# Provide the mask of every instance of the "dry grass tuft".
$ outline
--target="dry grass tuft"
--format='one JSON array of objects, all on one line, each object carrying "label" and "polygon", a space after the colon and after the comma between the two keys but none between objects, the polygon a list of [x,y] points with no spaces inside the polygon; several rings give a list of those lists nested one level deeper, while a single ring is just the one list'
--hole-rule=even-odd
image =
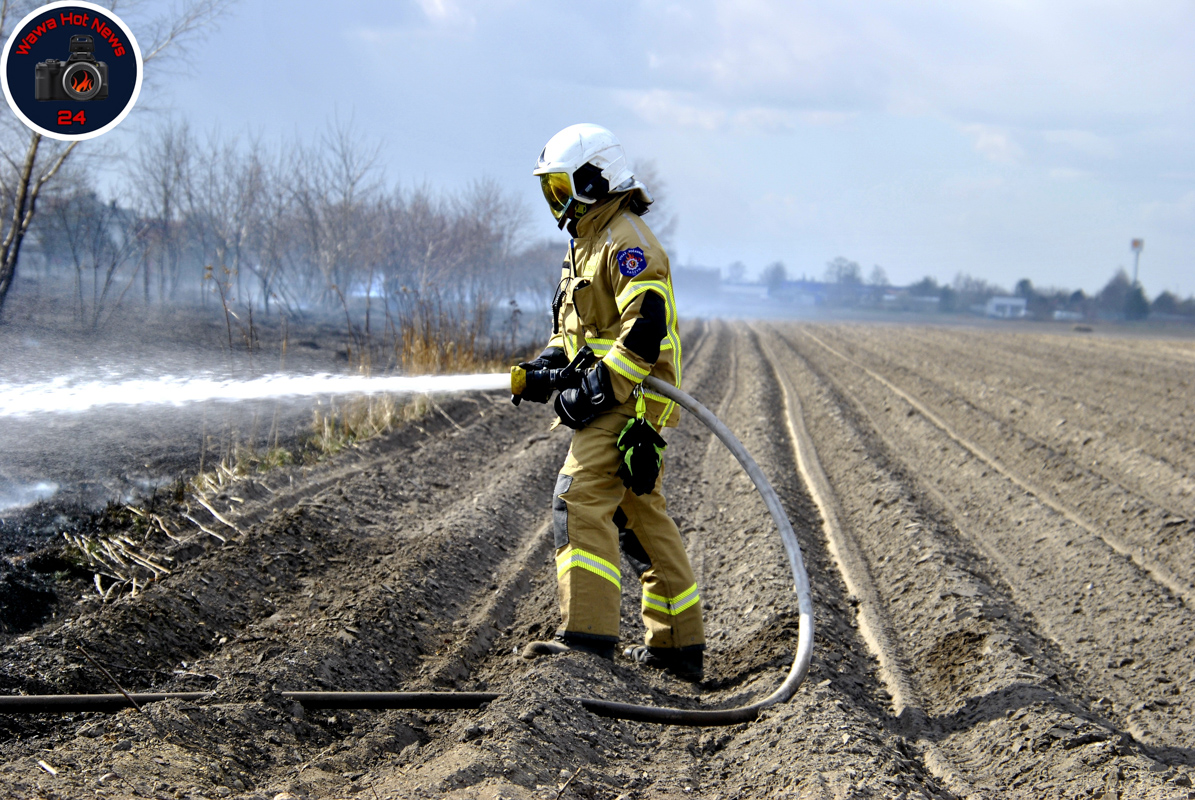
[{"label": "dry grass tuft", "polygon": [[229,451],[213,469],[198,473],[189,482],[189,487],[193,493],[208,498],[223,491],[237,481],[257,473],[264,473],[276,468],[295,463],[295,455],[291,451],[279,446],[270,447],[263,451],[258,451],[251,443],[246,444],[235,441]]},{"label": "dry grass tuft", "polygon": [[124,504],[111,504],[96,516],[93,529],[88,531],[63,531],[66,544],[64,557],[93,571],[96,590],[105,601],[121,594],[127,589],[134,595],[151,581],[169,573],[173,558],[163,552],[169,540],[179,541],[177,534],[161,515],[152,510]]},{"label": "dry grass tuft", "polygon": [[[409,375],[474,373],[506,371],[509,361],[505,347],[486,336],[491,310],[488,302],[447,302],[438,294],[427,296],[404,288],[396,317],[390,320],[393,326],[395,359],[402,372]],[[402,425],[425,416],[434,406],[430,398],[419,396],[405,400],[389,395],[371,395],[332,403],[326,410],[316,409],[313,414],[312,433],[305,443],[308,453],[320,458],[337,453],[347,447],[386,434]],[[370,374],[369,348],[357,348],[360,354],[356,368],[363,374]]]},{"label": "dry grass tuft", "polygon": [[308,450],[318,457],[325,457],[339,452],[345,448],[390,432],[404,424],[421,418],[426,415],[432,406],[430,399],[424,396],[418,396],[403,403],[392,395],[377,395],[350,399],[340,404],[331,404],[327,411],[315,410],[313,414],[312,434],[305,443]]},{"label": "dry grass tuft", "polygon": [[485,372],[501,366],[502,349],[485,336],[491,311],[489,303],[481,300],[468,305],[461,303],[446,303],[437,295],[430,297],[411,294],[400,310],[397,321],[398,335],[396,343],[397,361],[406,374],[451,374]]}]

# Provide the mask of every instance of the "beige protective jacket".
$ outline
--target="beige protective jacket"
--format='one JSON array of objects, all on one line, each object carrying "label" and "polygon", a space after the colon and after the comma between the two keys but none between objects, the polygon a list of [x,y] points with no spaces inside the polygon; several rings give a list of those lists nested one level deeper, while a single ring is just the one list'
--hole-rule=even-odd
[{"label": "beige protective jacket", "polygon": [[[562,268],[562,277],[553,304],[553,333],[549,347],[563,347],[570,360],[587,343],[603,361],[621,405],[594,422],[595,426],[621,430],[622,421],[636,413],[633,391],[649,374],[679,388],[681,381],[682,352],[668,256],[644,220],[629,210],[630,196],[622,193],[594,207],[576,223],[577,237],[572,240]],[[648,293],[658,293],[666,309],[665,332],[661,341],[658,359],[650,363],[625,344]],[[676,425],[680,414],[675,403],[659,394],[644,390],[648,420],[657,428]]]}]

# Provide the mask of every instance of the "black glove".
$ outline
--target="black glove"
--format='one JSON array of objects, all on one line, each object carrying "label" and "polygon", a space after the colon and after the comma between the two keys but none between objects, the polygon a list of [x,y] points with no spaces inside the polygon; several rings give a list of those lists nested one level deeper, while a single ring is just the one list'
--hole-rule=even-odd
[{"label": "black glove", "polygon": [[566,388],[556,397],[554,408],[563,423],[574,430],[583,428],[599,415],[617,406],[619,402],[615,396],[609,376],[604,365],[600,362],[584,374],[578,388]]},{"label": "black glove", "polygon": [[568,365],[569,360],[564,349],[559,347],[548,347],[537,358],[531,361],[522,362],[517,365],[528,372],[549,369],[559,369]]},{"label": "black glove", "polygon": [[637,495],[647,494],[653,491],[662,466],[662,458],[666,443],[657,431],[646,420],[639,418],[631,418],[625,425],[617,440],[617,446],[622,456],[617,473],[626,487],[630,489]]},{"label": "black glove", "polygon": [[539,403],[547,403],[551,396],[554,389],[553,380],[550,370],[558,370],[568,366],[569,360],[563,348],[555,347],[546,348],[535,360],[522,362],[518,366],[526,371],[526,385],[519,399]]}]

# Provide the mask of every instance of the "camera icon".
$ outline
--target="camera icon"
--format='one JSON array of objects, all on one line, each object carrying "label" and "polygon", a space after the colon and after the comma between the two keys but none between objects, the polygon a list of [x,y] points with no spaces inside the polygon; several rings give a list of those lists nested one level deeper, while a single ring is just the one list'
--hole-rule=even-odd
[{"label": "camera icon", "polygon": [[69,100],[82,101],[107,99],[109,93],[107,64],[94,58],[94,38],[89,35],[72,35],[69,46],[70,54],[66,61],[51,59],[37,63],[35,70],[35,100],[40,101],[58,101]]}]

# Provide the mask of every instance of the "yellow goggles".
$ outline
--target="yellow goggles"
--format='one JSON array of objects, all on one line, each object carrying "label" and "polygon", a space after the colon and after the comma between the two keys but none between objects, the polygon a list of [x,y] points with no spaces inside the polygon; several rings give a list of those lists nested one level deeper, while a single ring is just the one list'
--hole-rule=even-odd
[{"label": "yellow goggles", "polygon": [[559,220],[567,208],[572,195],[572,190],[570,176],[566,173],[554,172],[540,175],[541,188],[554,217]]}]

